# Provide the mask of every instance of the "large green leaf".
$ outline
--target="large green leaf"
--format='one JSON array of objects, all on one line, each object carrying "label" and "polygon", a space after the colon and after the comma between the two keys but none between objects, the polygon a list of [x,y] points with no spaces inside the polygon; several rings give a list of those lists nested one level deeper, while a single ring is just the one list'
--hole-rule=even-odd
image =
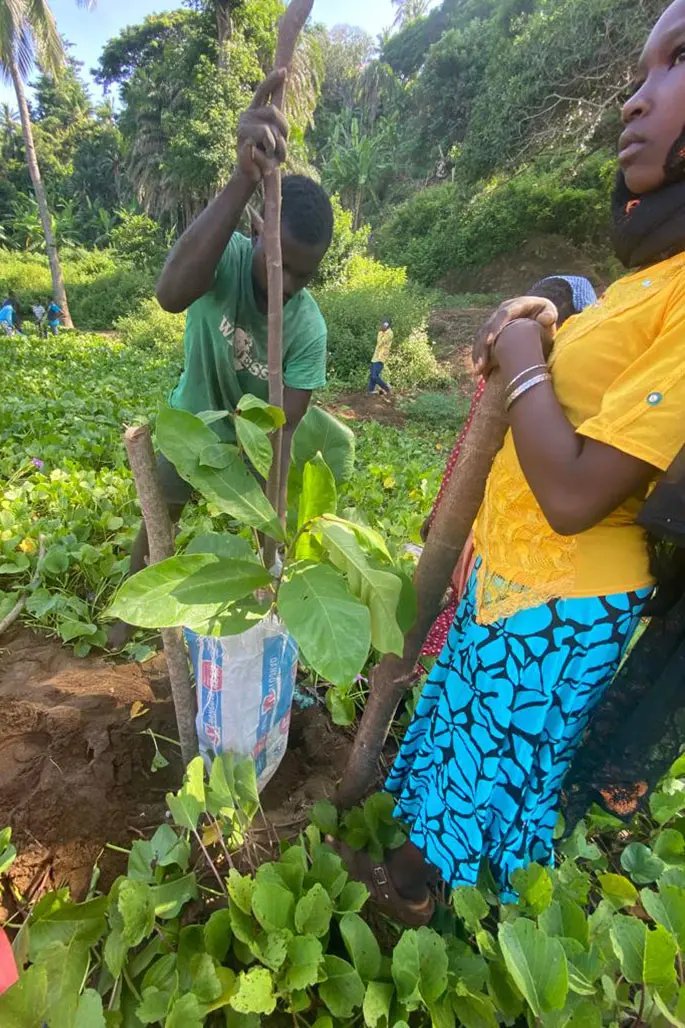
[{"label": "large green leaf", "polygon": [[162,627],[182,626],[190,623],[199,624],[210,620],[221,610],[223,603],[202,603],[194,605],[181,602],[175,595],[175,590],[193,575],[217,563],[220,559],[211,554],[194,554],[173,557],[144,569],[125,581],[118,591],[108,611],[110,615],[140,627],[154,629]]},{"label": "large green leaf", "polygon": [[236,993],[230,1001],[231,1007],[239,1013],[266,1015],[271,1014],[276,1006],[276,1000],[271,973],[263,968],[255,968],[249,971],[241,973],[238,978],[238,988]]},{"label": "large green leaf", "polygon": [[348,913],[343,916],[340,922],[340,930],[345,947],[352,962],[364,982],[368,983],[379,976],[381,968],[381,950],[374,934],[366,922],[356,914]]},{"label": "large green leaf", "polygon": [[320,882],[316,882],[299,900],[295,912],[295,927],[300,934],[310,934],[318,938],[324,937],[328,933],[333,912],[333,905],[329,894]]},{"label": "large green leaf", "polygon": [[89,964],[89,947],[80,941],[72,939],[69,943],[54,942],[41,951],[38,964],[46,969],[48,982],[46,1020],[49,1025],[71,1026],[74,1022],[78,1006],[80,992]]},{"label": "large green leaf", "polygon": [[288,947],[288,958],[289,966],[285,976],[285,985],[289,992],[310,988],[320,980],[323,961],[323,949],[320,941],[312,935],[300,935],[290,940]]},{"label": "large green leaf", "polygon": [[368,984],[363,1005],[363,1013],[365,1025],[369,1028],[383,1028],[390,1024],[390,1014],[394,993],[394,987],[388,983],[373,981]]},{"label": "large green leaf", "polygon": [[362,1006],[365,995],[364,985],[357,971],[347,961],[332,955],[326,955],[325,960],[325,970],[328,978],[319,987],[320,996],[334,1017],[345,1019],[351,1018],[356,1010]]},{"label": "large green leaf", "polygon": [[104,1013],[102,1000],[98,992],[93,989],[89,988],[82,993],[79,999],[75,1018],[73,1028],[106,1028],[106,1023]]},{"label": "large green leaf", "polygon": [[335,514],[337,507],[337,493],[335,481],[332,473],[319,452],[304,465],[302,476],[302,485],[298,513],[298,529],[302,529],[307,523],[324,514]]},{"label": "large green leaf", "polygon": [[612,944],[620,962],[622,972],[627,981],[636,984],[642,983],[660,988],[671,986],[675,981],[675,960],[678,948],[675,938],[662,924],[658,924],[655,929],[649,929],[645,923],[637,919],[622,915],[617,915],[612,924],[611,933]]},{"label": "large green leaf", "polygon": [[[158,415],[156,434],[159,446],[164,454],[175,466],[180,476],[198,490],[219,509],[246,525],[263,529],[278,539],[283,537],[282,529],[275,513],[254,476],[248,471],[237,447],[218,443],[215,434],[196,417],[188,412],[165,408]],[[210,447],[214,456],[212,463],[222,466],[212,467],[200,463],[203,455]]]},{"label": "large green leaf", "polygon": [[240,398],[237,408],[243,418],[252,422],[267,432],[285,426],[286,419],[284,411],[251,394],[246,394]]},{"label": "large green leaf", "polygon": [[173,592],[173,598],[184,605],[197,607],[238,601],[260,589],[266,588],[273,583],[270,574],[261,566],[251,561],[215,558],[211,563],[185,577],[177,586]]},{"label": "large green leaf", "polygon": [[293,463],[301,469],[320,452],[338,484],[351,478],[354,470],[355,446],[355,438],[351,430],[321,408],[312,406],[302,419],[293,435],[291,454]]},{"label": "large green leaf", "polygon": [[295,898],[291,892],[281,884],[270,880],[262,879],[257,881],[252,898],[252,912],[263,929],[267,932],[274,932],[294,928]]},{"label": "large green leaf", "polygon": [[620,908],[634,906],[638,899],[638,894],[637,890],[630,880],[623,876],[609,873],[598,876],[598,880],[604,896],[610,903],[618,909]]},{"label": "large green leaf", "polygon": [[512,877],[512,881],[515,891],[519,893],[522,901],[534,915],[538,916],[546,910],[551,904],[553,895],[553,882],[548,869],[536,863],[532,863],[526,867],[515,871]]},{"label": "large green leaf", "polygon": [[58,941],[66,944],[76,939],[88,947],[95,945],[104,933],[106,925],[105,916],[107,908],[107,897],[102,897],[79,904],[74,903],[69,900],[67,891],[63,889],[58,892],[49,894],[42,898],[32,911],[26,930],[28,934],[28,951],[30,960],[36,963],[42,949],[54,942]]},{"label": "large green leaf", "polygon": [[238,416],[235,420],[235,425],[238,442],[255,469],[264,479],[268,478],[273,461],[273,448],[267,432],[246,418]]},{"label": "large green leaf", "polygon": [[421,928],[405,932],[396,946],[392,958],[392,975],[400,1002],[409,1009],[416,1009],[422,1002],[429,1006],[434,1005],[447,989],[449,962],[445,940],[429,928]]},{"label": "large green leaf", "polygon": [[176,794],[167,793],[166,802],[175,822],[179,827],[194,831],[200,817],[206,810],[206,796],[204,778],[204,764],[201,756],[197,756],[189,764],[186,773],[183,786]]},{"label": "large green leaf", "polygon": [[371,643],[371,618],[367,607],[351,594],[342,576],[328,565],[305,565],[295,567],[281,584],[278,595],[278,611],[301,651],[303,658],[316,672],[335,685],[349,684],[362,670],[367,660]]},{"label": "large green leaf", "polygon": [[638,919],[620,915],[613,919],[610,933],[614,950],[619,959],[622,973],[628,982],[637,984],[642,982],[647,925]]},{"label": "large green leaf", "polygon": [[525,918],[521,918],[511,923],[501,924],[499,930],[499,941],[508,970],[536,1017],[541,1017],[544,1013],[563,1009],[567,998],[569,987],[567,959],[561,941],[550,938],[531,921]]},{"label": "large green leaf", "polygon": [[25,1028],[33,1024],[43,1024],[46,1013],[48,997],[48,976],[46,968],[41,965],[33,965],[19,977],[18,982],[0,996],[0,1024],[5,1028]]},{"label": "large green leaf", "polygon": [[346,575],[350,590],[370,609],[372,644],[382,653],[393,653],[401,657],[404,649],[404,637],[397,621],[397,613],[402,591],[402,579],[395,573],[373,567],[357,539],[353,526],[337,520],[329,520],[323,516],[316,524],[315,531],[321,534],[322,542],[332,563]]},{"label": "large green leaf", "polygon": [[635,883],[642,885],[657,881],[664,869],[663,861],[656,857],[648,847],[641,843],[633,842],[626,847],[621,856],[621,865]]},{"label": "large green leaf", "polygon": [[211,554],[223,559],[235,559],[251,561],[260,563],[259,559],[253,550],[248,540],[241,536],[230,533],[209,532],[197,536],[191,540],[185,551],[186,554]]},{"label": "large green leaf", "polygon": [[685,889],[675,885],[661,885],[658,895],[651,890],[643,889],[639,896],[643,906],[652,919],[666,928],[677,940],[681,952],[685,952]]}]

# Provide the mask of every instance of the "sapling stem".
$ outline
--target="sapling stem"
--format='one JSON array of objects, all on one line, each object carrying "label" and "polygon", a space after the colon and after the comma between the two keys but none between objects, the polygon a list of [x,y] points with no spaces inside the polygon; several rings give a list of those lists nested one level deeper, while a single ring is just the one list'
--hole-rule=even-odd
[{"label": "sapling stem", "polygon": [[[269,403],[283,410],[283,278],[281,232],[281,168],[275,167],[264,179],[265,204],[264,215],[264,242],[267,270],[268,306],[268,359]],[[278,39],[275,67],[288,69],[292,61],[297,40],[311,12],[314,0],[292,0],[279,22]],[[283,428],[279,429],[272,434],[273,461],[267,484],[267,496],[283,524],[285,514],[285,489],[281,486],[287,475],[287,459],[283,462]],[[265,542],[265,558],[267,567],[272,568],[276,555],[276,543],[268,538]],[[271,99],[274,106],[283,110],[285,95],[285,81],[275,91]]]}]

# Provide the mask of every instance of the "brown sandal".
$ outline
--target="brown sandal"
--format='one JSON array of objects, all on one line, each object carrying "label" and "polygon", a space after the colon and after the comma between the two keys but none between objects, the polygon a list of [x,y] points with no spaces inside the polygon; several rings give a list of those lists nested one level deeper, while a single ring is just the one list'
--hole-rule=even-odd
[{"label": "brown sandal", "polygon": [[368,889],[372,902],[388,917],[409,927],[418,927],[427,926],[432,921],[436,906],[434,898],[429,893],[424,901],[419,902],[406,899],[396,890],[387,867],[384,863],[375,862],[366,851],[355,851],[345,843],[330,836],[326,836],[325,841],[341,858],[352,878],[364,884]]}]

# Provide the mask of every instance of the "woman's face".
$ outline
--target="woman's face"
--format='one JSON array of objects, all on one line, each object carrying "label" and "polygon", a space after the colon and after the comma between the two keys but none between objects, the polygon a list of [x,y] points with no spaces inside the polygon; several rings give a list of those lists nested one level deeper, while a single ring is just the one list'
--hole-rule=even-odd
[{"label": "woman's face", "polygon": [[[667,177],[666,166],[675,144],[685,132],[685,0],[676,0],[666,10],[652,31],[644,49],[638,67],[638,86],[623,108],[622,117],[626,127],[619,140],[619,160],[628,188],[637,195],[654,191],[663,185]],[[685,137],[680,145],[685,149]]]}]

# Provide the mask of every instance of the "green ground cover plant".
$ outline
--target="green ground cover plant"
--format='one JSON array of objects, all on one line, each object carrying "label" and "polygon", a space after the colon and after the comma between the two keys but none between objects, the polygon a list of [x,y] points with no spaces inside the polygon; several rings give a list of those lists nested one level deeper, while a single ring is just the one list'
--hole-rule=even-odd
[{"label": "green ground cover plant", "polygon": [[[125,573],[130,547],[140,516],[121,438],[122,427],[154,416],[173,386],[182,366],[182,348],[159,337],[154,348],[96,335],[67,333],[41,342],[35,335],[3,339],[0,353],[0,620],[24,591],[30,589],[25,615],[28,623],[58,635],[82,656],[105,642],[104,610]],[[450,434],[400,430],[370,423],[356,425],[357,453],[355,472],[340,488],[340,511],[382,532],[395,559],[402,558],[404,541],[415,538],[435,492]],[[186,546],[195,535],[215,529],[205,500],[189,508],[178,541]]]}]

